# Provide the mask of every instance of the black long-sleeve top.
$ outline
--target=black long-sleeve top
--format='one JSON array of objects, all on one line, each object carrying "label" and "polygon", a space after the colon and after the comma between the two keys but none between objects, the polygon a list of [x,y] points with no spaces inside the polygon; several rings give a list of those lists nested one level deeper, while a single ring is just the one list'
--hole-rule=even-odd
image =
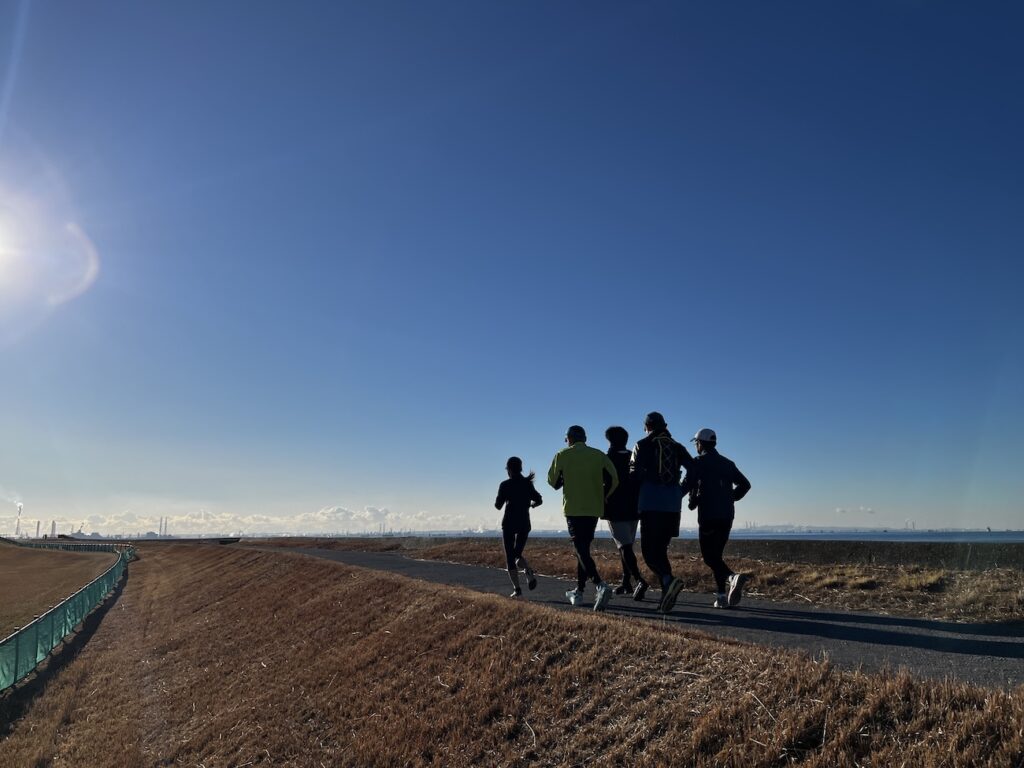
[{"label": "black long-sleeve top", "polygon": [[[612,521],[625,521],[638,520],[640,516],[638,510],[638,484],[632,481],[629,471],[631,452],[625,448],[610,448],[607,454],[617,471],[620,482],[612,494],[606,498],[604,514],[601,519]],[[611,481],[606,475],[605,480],[606,493]]]},{"label": "black long-sleeve top", "polygon": [[690,493],[689,509],[697,508],[699,524],[712,521],[733,520],[735,515],[734,502],[744,497],[751,488],[750,482],[740,471],[732,461],[718,453],[717,449],[711,448],[704,453],[693,458],[682,484],[682,491]]},{"label": "black long-sleeve top", "polygon": [[500,510],[504,505],[505,509],[501,524],[503,529],[529,532],[531,528],[529,509],[533,506],[540,506],[543,498],[535,488],[532,481],[524,476],[517,476],[504,481],[500,484],[495,502],[495,508]]}]

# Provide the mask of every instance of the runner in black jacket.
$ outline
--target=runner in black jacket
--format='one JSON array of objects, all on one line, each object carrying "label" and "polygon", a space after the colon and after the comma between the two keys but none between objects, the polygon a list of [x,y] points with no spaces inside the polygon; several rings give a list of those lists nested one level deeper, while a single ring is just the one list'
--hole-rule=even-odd
[{"label": "runner in black jacket", "polygon": [[697,509],[700,547],[703,559],[714,574],[718,594],[714,606],[718,608],[733,607],[740,602],[743,587],[748,575],[734,573],[724,561],[722,556],[729,537],[735,514],[734,503],[744,497],[752,485],[732,461],[717,452],[717,434],[711,429],[703,428],[691,439],[695,444],[698,455],[692,462],[682,483],[683,492],[690,494],[689,509]]},{"label": "runner in black jacket", "polygon": [[[621,585],[614,589],[614,593],[619,595],[632,594],[633,590],[632,579],[638,584],[643,581],[633,549],[639,518],[637,503],[637,486],[629,479],[629,466],[631,453],[627,447],[628,433],[622,426],[613,426],[606,429],[605,436],[609,443],[608,456],[615,467],[621,482],[612,494],[606,498],[603,519],[607,521],[608,527],[620,555],[623,574]],[[606,490],[610,483],[610,478],[605,478]]]},{"label": "runner in black jacket", "polygon": [[511,597],[519,597],[522,593],[518,573],[520,569],[526,572],[529,590],[533,590],[537,583],[534,572],[522,554],[531,528],[530,509],[542,505],[542,497],[532,484],[536,475],[532,472],[524,477],[522,471],[522,459],[514,456],[508,459],[506,466],[509,478],[500,484],[495,502],[495,508],[500,510],[504,506],[505,510],[501,523],[507,569],[514,588]]}]

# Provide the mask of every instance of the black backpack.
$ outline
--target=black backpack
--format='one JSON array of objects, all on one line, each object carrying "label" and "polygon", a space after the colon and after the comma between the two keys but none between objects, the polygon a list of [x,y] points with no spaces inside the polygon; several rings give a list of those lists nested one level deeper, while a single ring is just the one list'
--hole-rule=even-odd
[{"label": "black backpack", "polygon": [[664,485],[679,484],[682,462],[681,456],[682,452],[681,447],[675,440],[668,435],[660,435],[652,438],[652,446],[655,457],[655,481]]}]

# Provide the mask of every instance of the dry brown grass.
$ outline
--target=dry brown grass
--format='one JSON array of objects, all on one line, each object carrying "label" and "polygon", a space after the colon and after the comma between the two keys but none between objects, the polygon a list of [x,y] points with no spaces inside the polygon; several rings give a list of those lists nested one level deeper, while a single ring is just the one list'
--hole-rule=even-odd
[{"label": "dry brown grass", "polygon": [[[835,564],[830,566],[777,562],[729,557],[728,547],[725,558],[733,569],[754,574],[746,593],[770,600],[813,603],[848,610],[866,610],[897,615],[965,621],[1018,621],[1024,619],[1024,571],[1008,568],[983,571],[955,571],[911,565],[897,566]],[[466,539],[434,543],[428,538],[355,538],[347,539],[269,539],[260,545],[415,552],[415,557],[504,568],[504,560],[500,541],[489,539]],[[575,562],[567,541],[539,537],[529,540],[525,554],[535,569],[544,574],[575,579]],[[688,591],[713,591],[710,571],[696,555],[686,553],[677,546],[672,549],[673,569]],[[594,544],[594,557],[603,576],[610,582],[621,578],[621,568],[612,542],[601,539]]]},{"label": "dry brown grass", "polygon": [[52,550],[30,549],[0,542],[0,631],[0,638],[8,636],[18,626],[22,626],[51,606],[69,596],[106,570],[116,561],[116,554],[99,552],[71,552]]},{"label": "dry brown grass", "polygon": [[1006,692],[892,676],[842,672],[797,654],[728,642],[603,615],[570,613],[293,555],[196,546],[144,548],[122,595],[82,653],[54,678],[0,745],[0,766],[196,766],[552,765],[837,766],[841,765],[1016,766],[1024,759],[1024,688]]}]

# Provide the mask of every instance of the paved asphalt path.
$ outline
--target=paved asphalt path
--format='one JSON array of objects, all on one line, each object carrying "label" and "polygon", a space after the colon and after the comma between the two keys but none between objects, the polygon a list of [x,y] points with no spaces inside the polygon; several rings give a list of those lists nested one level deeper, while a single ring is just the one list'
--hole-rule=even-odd
[{"label": "paved asphalt path", "polygon": [[[967,624],[938,620],[893,617],[862,612],[842,612],[814,606],[758,600],[745,595],[740,605],[728,611],[711,608],[711,595],[682,592],[672,613],[665,617],[655,611],[658,592],[651,592],[642,604],[624,596],[615,596],[606,612],[629,619],[666,623],[684,630],[697,630],[746,642],[803,650],[816,658],[826,657],[839,667],[869,671],[905,668],[913,674],[934,679],[952,678],[990,687],[1013,687],[1024,684],[1024,621],[1011,624]],[[310,549],[290,550],[359,567],[386,571],[429,582],[457,585],[481,592],[507,595],[512,591],[506,572],[495,568],[419,560],[392,553]],[[561,610],[585,610],[569,606],[563,594],[575,585],[561,579],[540,576],[535,591],[523,591],[527,600]],[[593,585],[587,585],[586,610],[590,610],[594,594]]]}]

